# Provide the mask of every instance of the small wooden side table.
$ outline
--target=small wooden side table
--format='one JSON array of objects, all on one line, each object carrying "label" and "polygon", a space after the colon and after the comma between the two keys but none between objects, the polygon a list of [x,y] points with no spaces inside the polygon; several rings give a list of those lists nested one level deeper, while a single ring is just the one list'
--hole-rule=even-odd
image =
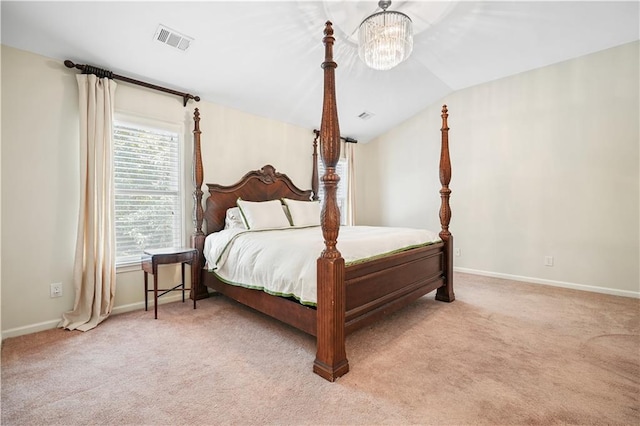
[{"label": "small wooden side table", "polygon": [[[182,291],[182,301],[185,302],[185,264],[189,264],[193,269],[198,251],[192,248],[162,248],[164,249],[145,250],[142,259],[142,268],[144,272],[145,300],[145,311],[147,311],[148,303],[148,293],[152,291],[154,294],[154,316],[157,320],[158,298],[171,291]],[[181,263],[181,283],[169,289],[158,289],[158,265],[165,264],[176,264]],[[153,290],[148,290],[148,273],[154,275]],[[194,309],[196,309],[196,298],[193,298]],[[158,294],[159,290],[163,293]]]}]

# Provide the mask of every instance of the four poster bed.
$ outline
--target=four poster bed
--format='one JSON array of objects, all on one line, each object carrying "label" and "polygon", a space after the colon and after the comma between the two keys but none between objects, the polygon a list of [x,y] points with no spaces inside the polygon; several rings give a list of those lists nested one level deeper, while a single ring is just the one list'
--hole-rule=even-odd
[{"label": "four poster bed", "polygon": [[[217,259],[205,258],[205,245],[209,245],[209,239],[229,233],[233,234],[223,245],[226,251],[232,239],[252,232],[229,230],[229,212],[242,202],[262,203],[277,200],[278,209],[282,208],[281,199],[291,208],[300,202],[312,203],[317,199],[318,177],[316,157],[316,139],[314,143],[312,190],[302,190],[284,174],[278,172],[270,165],[248,173],[234,185],[207,184],[209,193],[204,211],[202,204],[203,171],[200,146],[199,111],[195,110],[194,118],[195,232],[191,241],[199,254],[192,278],[193,285],[192,298],[207,298],[209,288],[308,333],[317,338],[317,352],[312,371],[331,382],[349,371],[345,349],[345,335],[405,306],[416,299],[434,290],[437,300],[449,302],[454,301],[452,257],[453,239],[448,229],[451,214],[449,204],[451,169],[448,148],[447,106],[442,109],[442,140],[440,164],[441,196],[440,220],[442,229],[433,240],[410,245],[401,250],[391,250],[380,256],[367,255],[364,261],[346,263],[337,246],[340,216],[336,198],[336,191],[339,178],[335,172],[340,150],[340,134],[336,107],[333,52],[334,37],[331,23],[327,22],[324,32],[325,60],[322,64],[324,72],[324,98],[320,137],[320,153],[326,172],[321,179],[325,190],[318,226],[304,227],[291,232],[308,232],[314,228],[323,247],[313,255],[315,290],[312,300],[306,302],[300,297],[292,297],[288,291],[267,291],[234,284],[209,269],[225,255],[220,255]],[[263,236],[278,231],[254,232]],[[279,262],[270,263],[272,269],[277,269]],[[206,220],[206,236],[203,230],[203,220]],[[346,226],[340,235],[348,235]],[[245,225],[249,224],[247,217],[242,217]],[[250,261],[251,270],[255,265]]]}]

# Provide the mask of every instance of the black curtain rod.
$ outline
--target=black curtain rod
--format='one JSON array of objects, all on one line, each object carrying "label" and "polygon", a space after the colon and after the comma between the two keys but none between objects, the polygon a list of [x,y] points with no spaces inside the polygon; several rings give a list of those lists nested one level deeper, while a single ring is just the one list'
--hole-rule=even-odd
[{"label": "black curtain rod", "polygon": [[[340,139],[347,143],[358,143],[358,141],[354,139],[353,138],[340,136]],[[313,131],[319,138],[320,131],[316,129],[314,129]]]},{"label": "black curtain rod", "polygon": [[179,96],[183,98],[183,106],[186,106],[189,99],[193,99],[197,102],[200,102],[200,97],[159,86],[127,77],[118,75],[110,71],[100,68],[88,65],[75,64],[69,60],[65,60],[64,63],[67,68],[75,68],[81,70],[83,74],[93,74],[101,78],[106,78],[119,80],[152,89]]}]

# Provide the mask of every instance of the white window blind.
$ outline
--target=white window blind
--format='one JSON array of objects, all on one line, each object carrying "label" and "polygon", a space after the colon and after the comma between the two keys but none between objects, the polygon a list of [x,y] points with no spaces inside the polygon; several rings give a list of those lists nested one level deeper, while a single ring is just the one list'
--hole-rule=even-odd
[{"label": "white window blind", "polygon": [[[339,175],[340,179],[337,190],[337,201],[340,212],[341,222],[340,220],[341,225],[345,225],[347,220],[347,199],[348,177],[348,164],[346,159],[340,159],[336,165],[336,173]],[[324,186],[322,181],[322,177],[325,172],[324,164],[319,157],[318,164],[319,188],[318,195],[321,202],[324,198]]]},{"label": "white window blind", "polygon": [[179,133],[165,129],[140,126],[135,124],[120,122],[115,122],[114,127],[114,157],[116,256],[118,265],[139,262],[144,249],[182,246],[182,198],[180,188],[180,162]]}]

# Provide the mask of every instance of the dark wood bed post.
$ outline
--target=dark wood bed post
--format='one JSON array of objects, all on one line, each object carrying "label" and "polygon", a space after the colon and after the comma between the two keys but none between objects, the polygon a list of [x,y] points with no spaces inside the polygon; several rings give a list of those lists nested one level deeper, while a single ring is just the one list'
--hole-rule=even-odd
[{"label": "dark wood bed post", "polygon": [[318,165],[317,159],[318,153],[317,148],[318,144],[318,140],[320,136],[320,132],[318,130],[314,130],[315,136],[313,142],[313,151],[312,158],[313,162],[312,173],[312,179],[311,186],[313,193],[312,199],[316,202],[319,198],[318,194],[319,190]]},{"label": "dark wood bed post", "polygon": [[441,223],[441,231],[439,235],[443,242],[445,247],[443,260],[446,273],[444,286],[437,289],[436,299],[441,301],[450,302],[455,301],[455,296],[453,290],[453,237],[449,231],[449,225],[451,217],[451,212],[449,200],[451,192],[449,185],[451,178],[451,166],[448,139],[448,110],[446,105],[443,105],[441,117],[442,117],[441,139],[440,174],[440,180],[442,187],[440,191],[441,197],[441,206],[439,215]]},{"label": "dark wood bed post", "polygon": [[326,172],[322,178],[325,194],[321,214],[321,225],[325,244],[325,248],[317,261],[318,280],[317,285],[317,352],[313,368],[315,373],[330,381],[334,381],[348,372],[349,366],[345,349],[345,311],[346,307],[345,268],[344,260],[336,247],[339,230],[339,211],[336,194],[339,177],[335,171],[340,153],[340,136],[335,93],[335,69],[337,65],[333,60],[333,45],[335,40],[331,22],[327,20],[324,32],[325,60],[322,64],[324,72],[324,99],[320,134],[321,156]]},{"label": "dark wood bed post", "polygon": [[206,286],[200,285],[201,270],[204,264],[203,251],[204,247],[205,235],[202,229],[203,221],[203,211],[202,202],[203,192],[201,189],[203,182],[203,169],[201,151],[201,132],[199,126],[200,118],[199,109],[195,107],[194,114],[194,128],[193,132],[194,138],[194,162],[193,179],[195,188],[193,193],[194,203],[194,232],[191,238],[191,245],[198,250],[198,256],[195,262],[191,265],[192,277],[192,289],[190,293],[191,299],[200,299],[208,297],[208,291]]}]

